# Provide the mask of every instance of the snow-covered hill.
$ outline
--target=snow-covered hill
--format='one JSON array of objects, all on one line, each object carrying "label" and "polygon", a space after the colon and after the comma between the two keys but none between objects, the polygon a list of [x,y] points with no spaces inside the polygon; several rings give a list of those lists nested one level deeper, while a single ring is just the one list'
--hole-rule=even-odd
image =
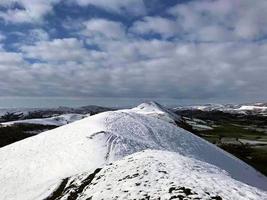
[{"label": "snow-covered hill", "polygon": [[[56,116],[68,114],[78,114],[85,115],[89,114],[91,115],[96,114],[102,112],[114,110],[114,108],[110,108],[97,106],[93,105],[92,105],[80,107],[74,108],[68,107],[48,108],[0,108],[0,122],[7,122],[11,121],[27,119],[46,118],[50,118]],[[10,116],[7,120],[5,116],[7,115],[10,114],[14,116]]]},{"label": "snow-covered hill", "polygon": [[74,114],[64,114],[62,115],[61,115],[53,117],[36,119],[32,119],[20,120],[8,122],[0,123],[0,125],[5,126],[10,126],[16,124],[32,124],[49,125],[60,126],[71,123],[75,121],[80,120],[90,115]]},{"label": "snow-covered hill", "polygon": [[180,122],[181,121],[181,117],[172,112],[168,109],[155,102],[146,102],[148,103],[143,103],[136,107],[132,109],[132,111],[137,113],[146,115],[161,119],[162,120],[175,124]]},{"label": "snow-covered hill", "polygon": [[[180,117],[152,103],[147,103],[133,109],[107,112],[95,115],[55,129],[42,133],[38,135],[4,147],[0,149],[0,197],[4,199],[13,200],[34,200],[43,199],[49,196],[55,192],[64,180],[77,174],[94,172],[97,168],[102,167],[111,162],[122,159],[124,157],[143,150],[150,149],[169,151],[176,152],[178,156],[184,156],[189,159],[195,159],[207,163],[206,167],[213,165],[218,167],[222,177],[226,176],[225,173],[229,175],[227,179],[223,179],[218,184],[229,184],[229,188],[221,188],[221,194],[224,194],[225,190],[233,191],[232,185],[239,182],[232,180],[230,176],[235,179],[244,183],[266,190],[267,188],[267,179],[248,165],[213,145],[186,131],[168,122],[167,118],[174,121]],[[243,186],[249,189],[253,194],[257,193],[256,197],[244,192],[245,197],[251,197],[256,200],[257,195],[265,198],[267,194],[253,187]],[[188,180],[193,182],[195,177],[188,173]],[[154,154],[155,159],[162,160],[160,152],[157,159]],[[212,181],[214,177],[206,175]],[[172,165],[175,165],[175,158]],[[233,181],[228,183],[230,179]]]},{"label": "snow-covered hill", "polygon": [[[183,156],[177,153],[164,151],[147,150],[145,151],[136,153],[126,157],[92,173],[85,173],[70,177],[61,182],[61,192],[53,194],[61,199],[75,198],[79,200],[88,199],[96,200],[101,199],[109,200],[114,199],[167,199],[217,199],[232,200],[263,199],[267,194],[245,184],[232,179],[229,175],[220,169],[214,166],[201,161]],[[82,189],[82,193],[77,192]]]}]

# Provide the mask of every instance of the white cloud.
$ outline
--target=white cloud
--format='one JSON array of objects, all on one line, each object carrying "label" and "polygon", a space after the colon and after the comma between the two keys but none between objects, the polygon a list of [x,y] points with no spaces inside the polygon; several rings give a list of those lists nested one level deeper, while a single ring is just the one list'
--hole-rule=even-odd
[{"label": "white cloud", "polygon": [[15,65],[23,63],[23,59],[22,54],[18,53],[10,52],[0,51],[0,65]]},{"label": "white cloud", "polygon": [[27,58],[32,58],[40,60],[45,61],[57,62],[78,61],[84,57],[87,57],[87,51],[83,46],[82,42],[75,38],[67,38],[65,39],[56,39],[52,41],[41,41],[37,42],[33,45],[27,46],[29,45],[22,46],[21,49],[24,53]]},{"label": "white cloud", "polygon": [[119,39],[124,37],[125,36],[125,32],[123,24],[119,23],[121,22],[116,22],[104,19],[92,19],[83,23],[85,27],[81,34],[83,34],[89,37],[105,37],[111,39]]},{"label": "white cloud", "polygon": [[172,20],[166,18],[160,17],[145,17],[143,20],[135,22],[131,28],[131,31],[140,34],[159,34],[163,36],[165,38],[172,37],[179,33],[179,24]]},{"label": "white cloud", "polygon": [[[0,11],[0,18],[1,18],[8,22],[17,23],[26,23],[24,22],[31,23],[38,23],[42,21],[44,16],[49,13],[53,11],[53,6],[54,4],[59,2],[61,0],[37,0],[39,1],[33,0],[11,0],[9,1],[5,0],[7,1],[2,1],[0,2],[0,6],[3,6],[7,9],[5,10]],[[14,7],[15,3],[19,4],[22,8],[23,9],[21,9]]]},{"label": "white cloud", "polygon": [[[208,0],[204,1],[195,1],[185,4],[180,4],[170,9],[169,13],[177,17],[177,21],[183,29],[183,32],[188,35],[190,38],[202,40],[204,34],[209,34],[204,38],[205,42],[211,33],[212,40],[217,41],[242,40],[251,40],[258,39],[265,36],[267,33],[267,17],[266,13],[267,7],[267,1],[264,0],[260,0],[256,2],[248,0],[239,0],[235,1],[229,0],[217,0],[215,1]],[[198,38],[198,34],[200,34],[200,38]]]},{"label": "white cloud", "polygon": [[[0,57],[0,93],[9,95],[50,96],[93,96],[156,97],[195,98],[199,99],[212,97],[221,98],[240,97],[244,98],[255,96],[267,97],[265,90],[267,69],[266,62],[267,45],[263,43],[202,43],[170,42],[162,40],[145,40],[132,37],[124,40],[112,40],[103,38],[96,44],[102,51],[86,50],[82,42],[74,38],[58,39],[50,41],[37,42],[31,46],[24,46],[21,53],[1,52]],[[35,58],[44,62],[29,63],[22,58]],[[21,84],[17,85],[16,78]]]},{"label": "white cloud", "polygon": [[31,90],[26,88],[30,88],[35,84],[31,84],[35,81],[34,80],[27,69],[26,71],[26,62],[25,62],[21,53],[7,52],[2,49],[3,50],[0,50],[0,84],[0,96],[2,96],[6,94],[15,95],[17,94],[15,93],[20,93],[19,91],[23,89],[26,93],[30,91]]},{"label": "white cloud", "polygon": [[107,0],[73,0],[71,1],[75,2],[81,6],[93,5],[94,6],[99,7],[106,10],[119,13],[126,12],[136,15],[143,15],[145,12],[145,6],[143,2],[143,0],[109,0],[107,3]]},{"label": "white cloud", "polygon": [[[0,11],[0,18],[4,19],[6,22],[17,23],[38,23],[42,22],[45,16],[49,13],[53,12],[53,6],[61,1],[65,3],[68,2],[72,2],[81,6],[86,6],[91,5],[113,12],[121,14],[126,13],[134,15],[141,15],[145,14],[145,6],[142,0],[111,0],[107,2],[107,0],[70,0],[66,1],[58,0],[0,0],[0,4],[4,9]],[[17,4],[20,7],[16,7]]]},{"label": "white cloud", "polygon": [[49,35],[45,30],[38,28],[30,30],[29,35],[29,39],[32,41],[45,41],[49,40]]},{"label": "white cloud", "polygon": [[221,26],[215,25],[208,26],[208,25],[204,27],[191,32],[192,33],[188,33],[187,38],[188,39],[193,41],[210,42],[218,42],[229,41],[238,40],[238,37],[231,31]]},{"label": "white cloud", "polygon": [[[69,38],[53,39],[42,29],[36,28],[28,33],[33,40],[29,43],[18,43],[21,53],[0,51],[0,94],[11,95],[44,96],[100,96],[149,97],[204,98],[216,97],[217,99],[234,97],[247,98],[260,97],[267,98],[266,88],[267,82],[266,76],[267,50],[266,39],[259,42],[253,41],[266,35],[266,15],[263,11],[265,3],[260,0],[253,4],[246,0],[240,1],[225,0],[207,1],[194,1],[184,4],[179,4],[169,11],[170,18],[159,16],[148,16],[138,20],[129,28],[121,22],[102,18],[95,18],[82,22],[81,19],[77,19],[79,23],[73,25],[69,23],[65,24],[67,28],[75,26],[75,33],[67,32],[78,38]],[[111,5],[107,5],[102,1],[79,0],[80,6],[93,5],[119,13],[123,12],[129,1],[110,1]],[[159,39],[153,38],[150,34],[159,34],[163,37]],[[20,84],[15,81],[17,77]]]}]

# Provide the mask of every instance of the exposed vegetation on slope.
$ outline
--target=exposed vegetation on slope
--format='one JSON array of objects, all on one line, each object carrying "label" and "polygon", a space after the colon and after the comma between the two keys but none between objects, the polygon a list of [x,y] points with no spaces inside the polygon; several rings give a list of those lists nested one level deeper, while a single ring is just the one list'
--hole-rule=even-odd
[{"label": "exposed vegetation on slope", "polygon": [[[265,116],[225,113],[221,111],[212,111],[190,110],[183,110],[181,111],[176,111],[176,113],[182,116],[185,122],[189,122],[184,128],[209,141],[215,144],[230,153],[241,159],[251,165],[258,170],[267,176],[267,117]],[[198,124],[207,126],[212,128],[208,130],[200,130],[194,129],[194,126],[190,125],[190,121],[197,121]]]}]

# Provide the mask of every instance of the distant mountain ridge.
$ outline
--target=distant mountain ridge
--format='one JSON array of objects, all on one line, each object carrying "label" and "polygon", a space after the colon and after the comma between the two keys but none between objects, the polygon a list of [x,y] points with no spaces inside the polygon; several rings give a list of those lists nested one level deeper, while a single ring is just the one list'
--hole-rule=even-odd
[{"label": "distant mountain ridge", "polygon": [[[211,144],[185,130],[174,125],[173,122],[181,118],[174,113],[155,102],[148,102],[131,109],[103,112],[40,134],[4,147],[0,149],[0,188],[0,196],[5,199],[14,200],[64,199],[64,190],[73,195],[74,199],[101,199],[101,195],[93,198],[95,192],[87,192],[99,168],[108,169],[108,164],[120,165],[120,160],[127,156],[133,155],[132,160],[141,159],[140,163],[136,165],[142,171],[149,169],[144,158],[155,160],[155,166],[162,166],[163,170],[156,175],[170,173],[172,166],[189,167],[184,172],[188,179],[188,183],[193,182],[197,179],[198,175],[193,176],[190,172],[199,173],[206,177],[208,189],[204,191],[203,184],[191,191],[199,194],[205,192],[210,193],[210,198],[218,196],[228,199],[237,187],[241,193],[235,194],[241,198],[262,199],[266,197],[267,193],[261,190],[267,190],[267,178],[243,162]],[[188,193],[183,188],[188,189],[186,183],[179,182],[175,179],[168,179],[178,184],[175,193]],[[130,179],[140,177],[135,175],[124,165],[117,169]],[[126,191],[130,189],[126,184],[123,188],[109,187],[112,193],[118,190]],[[165,151],[174,152],[170,159],[164,160]],[[155,152],[147,153],[141,158],[143,154],[134,154],[145,150],[158,150]],[[152,173],[147,183],[153,183],[155,177]],[[215,169],[214,173],[203,166],[208,166]],[[142,185],[146,184],[145,180],[140,180]],[[184,162],[179,162],[179,157],[183,158]],[[123,199],[123,194],[116,199]],[[73,182],[67,182],[73,177]],[[153,190],[153,184],[149,190]],[[99,190],[105,189],[99,186]],[[164,190],[165,194],[170,193]],[[63,194],[57,197],[56,194]],[[163,161],[158,163],[156,160]],[[245,187],[246,191],[242,192]]]},{"label": "distant mountain ridge", "polygon": [[[92,105],[88,105],[90,106],[84,106],[76,108],[66,107],[60,106],[62,107],[54,108],[4,108],[0,109],[0,122],[5,122],[12,121],[29,119],[44,118],[54,117],[55,116],[67,114],[80,114],[82,115],[89,114],[93,115],[98,113],[108,111],[115,110],[114,108],[110,108]],[[9,120],[5,120],[4,116],[9,114],[12,115]]]},{"label": "distant mountain ridge", "polygon": [[254,115],[262,115],[267,116],[267,103],[253,103],[251,104],[208,104],[198,105],[186,106],[182,106],[174,107],[174,110],[191,110],[210,111],[220,111],[228,113],[238,114],[242,114],[247,115],[247,114]]}]

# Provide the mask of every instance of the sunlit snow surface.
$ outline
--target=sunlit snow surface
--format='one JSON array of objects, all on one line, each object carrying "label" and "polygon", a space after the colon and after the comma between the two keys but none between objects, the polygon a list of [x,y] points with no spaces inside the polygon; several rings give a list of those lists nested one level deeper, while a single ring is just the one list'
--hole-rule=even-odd
[{"label": "sunlit snow surface", "polygon": [[[84,119],[58,128],[7,146],[0,149],[0,198],[11,200],[26,200],[30,199],[34,200],[43,199],[51,194],[58,186],[64,178],[70,177],[84,172],[91,173],[97,168],[102,167],[106,164],[122,158],[133,153],[148,149],[153,149],[177,152],[178,154],[188,157],[187,160],[193,158],[217,166],[227,172],[220,171],[216,176],[222,175],[222,181],[226,172],[232,177],[240,181],[262,189],[267,189],[267,179],[249,166],[213,145],[186,131],[170,123],[165,119],[174,117],[168,113],[167,116],[161,108],[151,106],[151,104],[143,104],[145,112],[137,108],[130,110],[126,110],[107,112],[92,116]],[[265,198],[267,194],[250,187],[252,193],[258,192],[262,197],[261,199]],[[222,193],[226,189],[230,191],[233,189],[220,186]],[[190,169],[183,172],[186,173],[190,182]],[[152,108],[150,113],[145,106]],[[161,121],[162,111],[165,118]],[[156,114],[161,112],[161,116]],[[176,164],[180,162],[174,160]]]},{"label": "sunlit snow surface", "polygon": [[[126,157],[121,160],[106,166],[97,173],[87,186],[83,188],[83,192],[77,195],[77,200],[90,199],[95,200],[104,198],[106,200],[117,199],[121,200],[126,199],[159,199],[163,200],[188,198],[187,199],[217,199],[221,198],[227,200],[234,200],[263,199],[267,194],[247,185],[237,181],[228,176],[224,171],[212,165],[171,152],[151,150],[147,150]],[[91,174],[86,173],[69,178],[60,200],[67,199],[75,195],[75,191],[80,187]]]}]

